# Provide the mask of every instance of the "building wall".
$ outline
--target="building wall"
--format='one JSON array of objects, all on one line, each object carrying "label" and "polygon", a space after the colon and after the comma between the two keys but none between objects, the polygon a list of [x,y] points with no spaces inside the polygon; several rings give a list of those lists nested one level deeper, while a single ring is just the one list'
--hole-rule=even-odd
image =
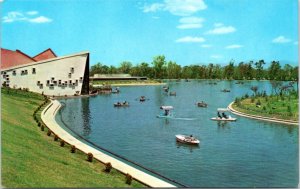
[{"label": "building wall", "polygon": [[[60,57],[37,62],[7,69],[1,70],[1,81],[2,85],[5,81],[10,88],[27,88],[31,91],[41,93],[48,95],[62,96],[67,95],[82,94],[83,84],[88,86],[88,82],[84,82],[85,75],[89,58],[89,52],[84,52],[68,56]],[[88,93],[85,89],[84,94]]]}]

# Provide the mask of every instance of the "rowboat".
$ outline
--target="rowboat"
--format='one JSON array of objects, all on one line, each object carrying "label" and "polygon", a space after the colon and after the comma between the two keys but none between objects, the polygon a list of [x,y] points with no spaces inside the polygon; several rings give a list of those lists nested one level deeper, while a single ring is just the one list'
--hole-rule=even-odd
[{"label": "rowboat", "polygon": [[195,145],[197,145],[201,142],[200,141],[191,135],[190,136],[186,135],[179,134],[174,136],[176,136],[176,141],[183,143]]}]

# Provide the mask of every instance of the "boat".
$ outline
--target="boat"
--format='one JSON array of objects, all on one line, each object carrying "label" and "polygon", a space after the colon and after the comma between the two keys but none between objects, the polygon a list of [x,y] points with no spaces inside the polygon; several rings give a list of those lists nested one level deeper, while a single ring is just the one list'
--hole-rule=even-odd
[{"label": "boat", "polygon": [[129,105],[130,104],[126,101],[122,102],[120,102],[114,103],[114,107],[128,107]]},{"label": "boat", "polygon": [[112,93],[115,93],[116,94],[120,92],[119,87],[116,87],[113,91],[112,89]]},{"label": "boat", "polygon": [[228,89],[225,89],[221,90],[221,92],[230,92],[230,90]]},{"label": "boat", "polygon": [[170,92],[169,95],[172,96],[176,96],[176,92]]},{"label": "boat", "polygon": [[163,86],[163,90],[166,92],[170,91],[169,90],[169,87],[167,86]]},{"label": "boat", "polygon": [[206,103],[203,101],[199,102],[197,102],[197,106],[200,107],[205,107],[206,108],[207,107],[207,103]]},{"label": "boat", "polygon": [[183,143],[195,145],[197,145],[201,142],[200,141],[191,135],[190,136],[186,135],[179,134],[177,135],[176,136],[176,141]]},{"label": "boat", "polygon": [[218,108],[217,111],[218,116],[216,117],[211,118],[211,120],[218,121],[236,121],[237,119],[238,118],[234,118],[229,115],[226,115],[225,112],[230,112],[230,110],[226,108]]},{"label": "boat", "polygon": [[144,102],[146,100],[145,96],[141,96],[139,100],[140,102]]},{"label": "boat", "polygon": [[156,116],[158,117],[156,118],[168,118],[173,117],[173,113],[172,115],[171,111],[173,108],[173,106],[162,106],[159,108],[165,111],[161,114]]}]

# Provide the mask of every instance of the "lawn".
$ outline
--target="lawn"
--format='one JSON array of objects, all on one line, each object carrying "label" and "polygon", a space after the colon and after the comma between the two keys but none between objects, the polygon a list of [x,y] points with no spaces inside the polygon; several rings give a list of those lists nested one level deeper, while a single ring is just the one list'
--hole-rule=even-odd
[{"label": "lawn", "polygon": [[[17,90],[13,90],[1,89],[1,132],[2,152],[1,156],[2,184],[3,187],[15,188],[19,187],[24,188],[49,188],[55,187],[64,188],[68,187],[75,188],[100,187],[146,187],[140,183],[134,180],[131,185],[125,184],[125,176],[114,169],[109,173],[102,172],[105,167],[102,163],[94,161],[92,163],[87,161],[87,156],[80,152],[70,153],[70,146],[66,145],[60,148],[59,142],[54,140],[53,135],[47,136],[47,128],[43,132],[37,125],[33,118],[33,113],[36,108],[45,101],[43,96],[38,94]],[[42,111],[40,110],[37,115]]]},{"label": "lawn", "polygon": [[295,95],[285,95],[287,96],[271,95],[273,96],[259,97],[253,97],[245,98],[239,101],[238,104],[236,101],[233,105],[233,108],[239,111],[250,114],[281,119],[289,120],[298,121],[299,114],[298,107],[298,97]]}]

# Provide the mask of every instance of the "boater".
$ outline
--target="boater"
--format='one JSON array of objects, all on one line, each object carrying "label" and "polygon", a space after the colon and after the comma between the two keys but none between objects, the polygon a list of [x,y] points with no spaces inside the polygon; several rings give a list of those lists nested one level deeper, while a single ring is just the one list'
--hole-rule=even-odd
[{"label": "boater", "polygon": [[226,120],[228,118],[226,114],[223,112],[222,115]]},{"label": "boater", "polygon": [[221,119],[223,117],[219,114],[221,113],[219,112],[217,113],[219,118]]}]

